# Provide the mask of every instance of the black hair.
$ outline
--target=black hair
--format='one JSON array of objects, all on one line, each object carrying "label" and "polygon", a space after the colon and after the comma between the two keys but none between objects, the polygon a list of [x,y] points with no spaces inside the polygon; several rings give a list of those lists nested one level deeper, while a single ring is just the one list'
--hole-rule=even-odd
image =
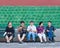
[{"label": "black hair", "polygon": [[10,22],[11,24],[11,21],[9,21],[8,24],[8,26]]},{"label": "black hair", "polygon": [[21,25],[20,27],[22,27]]},{"label": "black hair", "polygon": [[40,25],[44,22],[40,21],[42,22],[39,22],[39,26]]},{"label": "black hair", "polygon": [[34,23],[34,21],[30,21],[30,23]]},{"label": "black hair", "polygon": [[20,21],[20,23],[26,23],[24,21]]},{"label": "black hair", "polygon": [[47,21],[51,23],[53,22],[49,21]]}]

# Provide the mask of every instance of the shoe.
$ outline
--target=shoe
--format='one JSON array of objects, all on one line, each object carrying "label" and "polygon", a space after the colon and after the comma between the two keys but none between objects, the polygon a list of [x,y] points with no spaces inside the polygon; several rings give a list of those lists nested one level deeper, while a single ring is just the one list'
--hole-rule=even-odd
[{"label": "shoe", "polygon": [[41,43],[43,43],[42,41]]},{"label": "shoe", "polygon": [[20,41],[19,44],[22,44],[24,42]]},{"label": "shoe", "polygon": [[9,39],[6,43],[10,43]]}]

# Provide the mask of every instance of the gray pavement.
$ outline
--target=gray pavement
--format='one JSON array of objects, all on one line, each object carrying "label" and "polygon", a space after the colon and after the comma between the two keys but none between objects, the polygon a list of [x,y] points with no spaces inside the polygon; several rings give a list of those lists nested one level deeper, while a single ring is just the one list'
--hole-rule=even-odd
[{"label": "gray pavement", "polygon": [[16,43],[0,43],[0,48],[60,48],[60,42],[50,43],[41,43],[37,42],[33,43],[35,42],[31,43],[26,43],[26,42],[22,44]]}]

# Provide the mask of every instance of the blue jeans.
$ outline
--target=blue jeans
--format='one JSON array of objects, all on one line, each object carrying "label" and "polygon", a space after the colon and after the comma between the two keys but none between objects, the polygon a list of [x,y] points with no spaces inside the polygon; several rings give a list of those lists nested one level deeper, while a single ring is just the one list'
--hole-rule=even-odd
[{"label": "blue jeans", "polygon": [[34,42],[35,40],[35,33],[33,32],[29,32],[27,38],[29,42],[30,39],[32,34],[32,38]]}]

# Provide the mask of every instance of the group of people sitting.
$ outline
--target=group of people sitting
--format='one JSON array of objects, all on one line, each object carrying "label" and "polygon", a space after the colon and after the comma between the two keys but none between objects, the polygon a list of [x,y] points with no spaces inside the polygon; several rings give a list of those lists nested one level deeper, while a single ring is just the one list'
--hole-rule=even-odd
[{"label": "group of people sitting", "polygon": [[[32,41],[36,42],[35,41],[37,35],[38,36],[40,40],[41,44],[43,42],[48,42],[46,41],[52,42],[56,41],[54,39],[54,35],[55,37],[54,33],[56,29],[55,29],[53,25],[52,27],[52,22],[50,21],[48,21],[48,23],[47,27],[44,27],[42,20],[40,23],[39,21],[39,25],[37,27],[35,26],[33,21],[30,21],[30,25],[27,27],[26,28],[25,23],[26,22],[22,21],[21,20],[20,25],[17,29],[18,31],[17,37],[19,41],[19,43],[22,43],[25,37],[27,38],[27,41],[30,41],[32,37]],[[12,22],[8,22],[8,26],[6,28],[4,35],[5,38],[7,43],[10,43],[11,41],[14,37],[15,30],[13,26],[12,27]],[[26,37],[26,35],[27,35],[27,36]]]}]

